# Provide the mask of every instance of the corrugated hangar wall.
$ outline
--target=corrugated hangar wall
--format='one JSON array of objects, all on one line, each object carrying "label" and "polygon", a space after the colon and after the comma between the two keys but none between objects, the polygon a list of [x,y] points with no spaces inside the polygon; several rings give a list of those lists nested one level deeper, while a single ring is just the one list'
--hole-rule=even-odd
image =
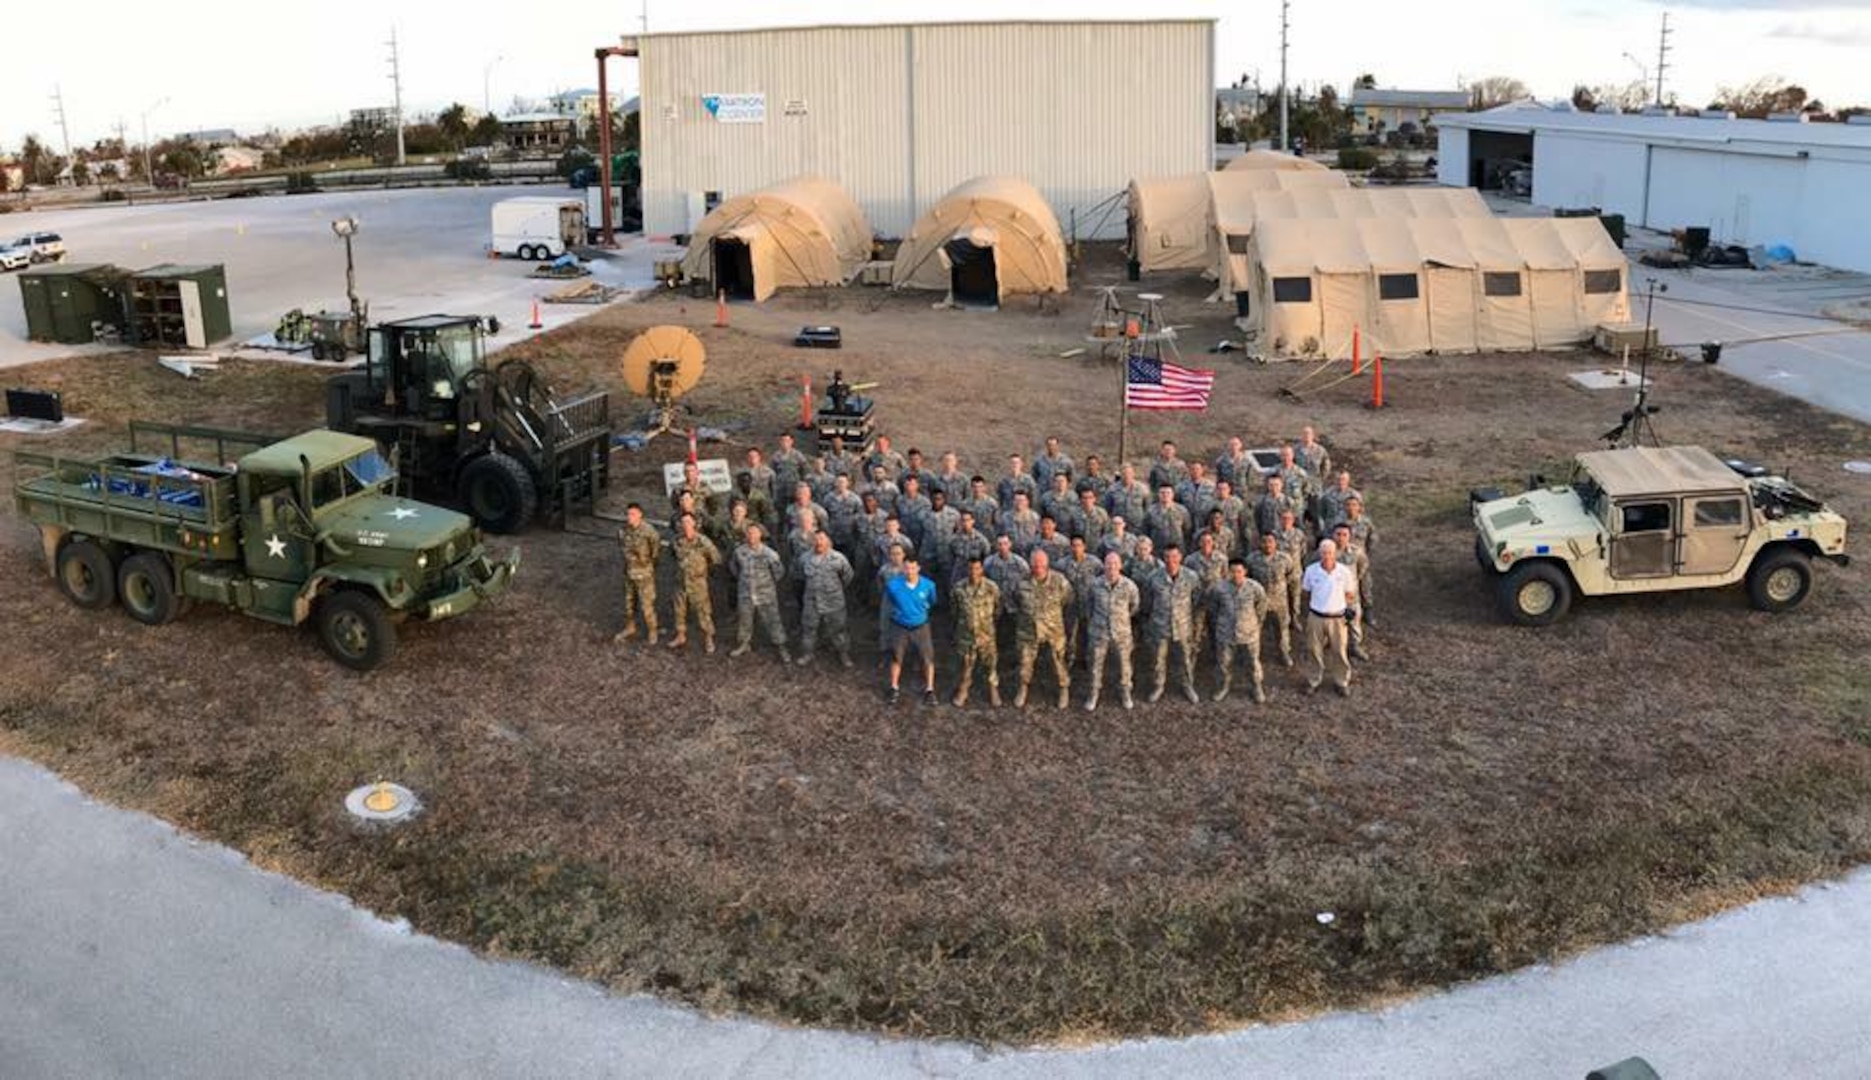
[{"label": "corrugated hangar wall", "polygon": [[[946,190],[974,176],[1005,173],[1026,177],[1048,199],[1066,230],[1076,208],[1081,236],[1093,236],[1092,206],[1121,193],[1132,178],[1210,169],[1213,150],[1213,22],[1201,20],[1139,23],[998,23],[812,28],[645,36],[640,40],[645,229],[655,236],[688,231],[700,217],[702,193],[717,191],[722,199],[804,173],[821,175],[845,185],[881,236],[901,236]],[[1121,204],[1095,233],[1100,238],[1122,237],[1125,220]]]}]

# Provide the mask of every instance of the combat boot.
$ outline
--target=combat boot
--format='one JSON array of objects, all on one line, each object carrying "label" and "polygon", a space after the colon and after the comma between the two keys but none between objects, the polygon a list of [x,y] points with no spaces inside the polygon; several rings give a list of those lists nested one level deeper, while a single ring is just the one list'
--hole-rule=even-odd
[{"label": "combat boot", "polygon": [[1213,701],[1218,703],[1224,701],[1227,697],[1230,691],[1230,684],[1231,680],[1224,678],[1220,683],[1212,699]]},{"label": "combat boot", "polygon": [[1094,687],[1084,705],[1084,709],[1088,712],[1095,711],[1098,704],[1100,693],[1098,689]]},{"label": "combat boot", "polygon": [[1267,700],[1267,695],[1263,685],[1257,682],[1253,689],[1252,698],[1256,704],[1264,704]]},{"label": "combat boot", "polygon": [[705,654],[710,655],[715,654],[716,650],[715,638],[713,634],[704,634],[704,648]]},{"label": "combat boot", "polygon": [[1058,691],[1057,708],[1063,710],[1069,708],[1069,687],[1062,686]]},{"label": "combat boot", "polygon": [[626,627],[613,638],[614,643],[620,643],[627,642],[636,638],[638,634],[638,629],[633,619]]},{"label": "combat boot", "polygon": [[1166,680],[1162,681],[1158,681],[1149,695],[1145,699],[1147,703],[1153,704],[1159,701],[1165,692]]},{"label": "combat boot", "polygon": [[1129,710],[1134,709],[1134,703],[1131,691],[1128,687],[1121,690],[1121,703],[1124,709]]},{"label": "combat boot", "polygon": [[999,693],[997,683],[989,683],[989,702],[991,707],[998,708],[1002,706],[1002,702]]},{"label": "combat boot", "polygon": [[667,644],[667,647],[674,649],[679,649],[683,647],[687,644],[687,639],[685,634],[679,631]]},{"label": "combat boot", "polygon": [[1292,669],[1295,665],[1295,661],[1290,649],[1283,649],[1281,652],[1281,660],[1284,667]]},{"label": "combat boot", "polygon": [[969,698],[969,688],[968,684],[964,683],[957,690],[952,699],[953,706],[958,707],[965,707]]},{"label": "combat boot", "polygon": [[1026,704],[1028,689],[1026,683],[1022,682],[1018,689],[1013,703],[1013,707],[1018,708],[1024,708]]},{"label": "combat boot", "polygon": [[1349,655],[1354,659],[1361,661],[1369,661],[1369,654],[1364,650],[1361,644],[1352,644],[1348,651]]},{"label": "combat boot", "polygon": [[[788,664],[795,662],[793,656],[789,651],[786,645],[782,644],[778,646],[778,653],[781,663]],[[809,662],[810,656],[809,654],[800,656],[799,660]]]},{"label": "combat boot", "polygon": [[749,642],[743,641],[736,646],[729,654],[731,658],[738,658],[750,652],[751,646]]},{"label": "combat boot", "polygon": [[1184,690],[1185,696],[1190,703],[1200,703],[1199,695],[1193,684],[1185,684]]},{"label": "combat boot", "polygon": [[[814,655],[811,651],[805,651],[800,653],[792,662],[802,667],[811,665]],[[785,659],[786,653],[782,650],[782,658]]]},{"label": "combat boot", "polygon": [[840,649],[839,657],[842,667],[848,670],[856,667],[848,649]]},{"label": "combat boot", "polygon": [[658,644],[658,629],[655,624],[651,624],[646,628],[645,637],[645,643],[652,646]]}]

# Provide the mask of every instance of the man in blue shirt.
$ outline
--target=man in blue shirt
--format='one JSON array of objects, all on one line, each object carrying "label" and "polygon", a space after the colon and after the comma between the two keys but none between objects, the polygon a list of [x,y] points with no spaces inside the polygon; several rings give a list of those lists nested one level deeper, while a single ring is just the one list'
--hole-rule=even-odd
[{"label": "man in blue shirt", "polygon": [[913,646],[922,664],[925,683],[923,703],[930,706],[935,704],[935,662],[929,622],[930,610],[937,599],[934,583],[921,576],[919,561],[912,556],[905,560],[905,573],[886,582],[889,618],[884,646],[890,655],[888,702],[893,705],[900,701],[900,679],[906,651]]}]

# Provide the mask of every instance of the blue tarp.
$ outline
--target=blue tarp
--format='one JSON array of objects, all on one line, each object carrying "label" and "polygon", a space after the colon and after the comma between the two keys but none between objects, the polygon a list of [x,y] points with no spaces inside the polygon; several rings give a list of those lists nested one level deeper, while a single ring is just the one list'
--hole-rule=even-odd
[{"label": "blue tarp", "polygon": [[[120,476],[111,476],[108,482],[108,493],[147,499],[156,496],[165,504],[198,509],[205,507],[200,487],[165,487]],[[165,459],[137,468],[134,472],[156,477],[205,481],[206,477]],[[100,488],[100,477],[94,475],[85,485],[94,491]]]}]

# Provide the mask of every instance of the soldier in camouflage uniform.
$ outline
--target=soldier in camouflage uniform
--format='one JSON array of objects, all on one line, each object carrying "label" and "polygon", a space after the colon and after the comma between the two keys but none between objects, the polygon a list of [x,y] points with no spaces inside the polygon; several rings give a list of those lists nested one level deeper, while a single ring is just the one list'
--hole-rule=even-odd
[{"label": "soldier in camouflage uniform", "polygon": [[699,516],[704,512],[711,490],[701,477],[698,463],[686,462],[683,468],[684,479],[669,495],[672,512],[670,520],[672,529],[676,520],[684,510],[682,500],[685,495],[692,497],[692,506],[687,508]]},{"label": "soldier in camouflage uniform", "polygon": [[1243,562],[1237,560],[1231,564],[1229,578],[1212,586],[1208,597],[1214,616],[1216,657],[1219,685],[1213,699],[1218,702],[1225,700],[1231,688],[1235,658],[1238,652],[1245,651],[1252,678],[1252,698],[1257,703],[1265,703],[1264,672],[1259,653],[1261,628],[1267,613],[1268,597],[1260,584],[1250,577]]},{"label": "soldier in camouflage uniform", "polygon": [[1085,628],[1085,617],[1092,583],[1103,571],[1101,562],[1089,554],[1088,547],[1082,534],[1070,537],[1067,556],[1055,564],[1055,572],[1063,574],[1073,586],[1073,602],[1067,613],[1067,665],[1072,666],[1083,653],[1082,646]]},{"label": "soldier in camouflage uniform", "polygon": [[945,593],[959,572],[951,563],[949,557],[949,545],[961,520],[960,512],[948,504],[946,492],[938,487],[930,494],[931,508],[927,516],[923,546],[921,550],[921,561],[931,569],[931,579],[937,583],[939,591]]},{"label": "soldier in camouflage uniform", "polygon": [[1184,547],[1188,543],[1191,523],[1189,510],[1176,502],[1174,488],[1169,485],[1162,485],[1157,488],[1158,501],[1150,507],[1146,520],[1146,532],[1158,551],[1166,551],[1169,546]]},{"label": "soldier in camouflage uniform", "polygon": [[1068,526],[1077,515],[1080,500],[1077,492],[1073,490],[1069,473],[1055,473],[1052,484],[1041,498],[1038,511],[1042,517],[1051,516],[1059,523],[1061,531],[1069,535],[1074,530]]},{"label": "soldier in camouflage uniform", "polygon": [[878,507],[874,495],[867,494],[861,498],[861,511],[853,522],[853,546],[850,557],[859,580],[867,591],[874,583],[874,576],[879,566],[877,541],[884,533],[887,514]]},{"label": "soldier in camouflage uniform", "polygon": [[1264,493],[1255,501],[1253,512],[1253,522],[1256,533],[1278,532],[1281,513],[1289,511],[1298,514],[1302,510],[1289,496],[1283,477],[1277,474],[1270,474],[1266,477]]},{"label": "soldier in camouflage uniform", "polygon": [[1316,500],[1322,480],[1306,471],[1298,461],[1293,447],[1289,444],[1280,448],[1281,461],[1272,474],[1280,476],[1283,481],[1286,497],[1293,502],[1303,518],[1316,513]]},{"label": "soldier in camouflage uniform", "polygon": [[855,489],[862,495],[867,493],[875,495],[881,508],[894,515],[898,512],[899,487],[888,476],[885,467],[878,466],[868,470],[866,477]]},{"label": "soldier in camouflage uniform", "polygon": [[1280,547],[1279,537],[1272,532],[1261,535],[1259,548],[1244,560],[1244,566],[1250,577],[1261,585],[1267,597],[1266,614],[1277,626],[1280,657],[1283,665],[1290,668],[1294,663],[1291,647],[1293,616],[1290,608],[1289,583],[1293,576],[1294,558]]},{"label": "soldier in camouflage uniform", "polygon": [[1333,485],[1320,496],[1318,514],[1321,533],[1328,536],[1336,525],[1348,517],[1347,507],[1351,499],[1362,500],[1361,493],[1352,486],[1350,472],[1341,470],[1334,479]]},{"label": "soldier in camouflage uniform", "polygon": [[873,546],[874,564],[882,566],[890,562],[890,549],[901,549],[906,557],[915,557],[916,547],[902,531],[900,518],[892,514],[883,521],[883,530],[877,537]]},{"label": "soldier in camouflage uniform", "polygon": [[1237,491],[1246,490],[1256,474],[1255,462],[1245,449],[1242,439],[1238,437],[1229,437],[1226,449],[1213,465],[1217,484],[1224,482],[1231,484]]},{"label": "soldier in camouflage uniform", "polygon": [[958,525],[948,540],[945,561],[953,576],[963,574],[971,561],[985,559],[994,551],[994,543],[976,527],[976,520],[972,511],[965,509],[960,514]]},{"label": "soldier in camouflage uniform", "polygon": [[964,578],[954,589],[953,600],[955,615],[954,642],[960,665],[958,686],[952,702],[957,707],[966,706],[976,667],[982,667],[991,706],[999,708],[997,620],[1001,602],[1000,588],[985,575],[981,558],[971,557],[965,565]]},{"label": "soldier in camouflage uniform", "polygon": [[907,467],[907,462],[903,455],[892,448],[891,441],[888,435],[878,435],[871,454],[864,461],[866,472],[874,477],[880,467],[884,472],[885,478],[895,482],[899,480]]},{"label": "soldier in camouflage uniform", "polygon": [[626,508],[626,526],[617,533],[624,559],[624,628],[613,640],[622,643],[637,637],[636,620],[640,613],[647,642],[655,645],[658,635],[658,620],[656,608],[656,566],[663,542],[656,529],[645,521],[642,505],[633,502]]},{"label": "soldier in camouflage uniform", "polygon": [[1095,552],[1099,549],[1105,536],[1110,532],[1111,517],[1098,503],[1096,492],[1088,487],[1078,491],[1079,503],[1070,533],[1083,536],[1089,549]]},{"label": "soldier in camouflage uniform", "polygon": [[958,510],[968,498],[971,490],[968,474],[960,468],[957,455],[952,452],[946,452],[941,456],[940,465],[931,482],[930,489],[931,497],[938,487],[946,493],[949,503]]},{"label": "soldier in camouflage uniform", "polygon": [[1188,479],[1189,473],[1187,463],[1179,457],[1176,445],[1173,441],[1165,440],[1161,445],[1158,457],[1153,463],[1149,475],[1149,488],[1154,491],[1166,486],[1174,490]]},{"label": "soldier in camouflage uniform", "polygon": [[1123,574],[1123,559],[1113,551],[1105,556],[1102,574],[1095,579],[1085,606],[1086,631],[1091,691],[1085,706],[1088,712],[1097,707],[1108,655],[1115,649],[1119,670],[1119,686],[1123,708],[1133,708],[1132,695],[1133,621],[1141,605],[1141,595],[1137,585]]},{"label": "soldier in camouflage uniform", "polygon": [[1292,619],[1293,630],[1304,641],[1306,608],[1302,602],[1302,581],[1306,560],[1312,549],[1307,532],[1299,525],[1296,513],[1290,508],[1282,513],[1277,533],[1280,550],[1289,557],[1291,564],[1287,581],[1288,609]]},{"label": "soldier in camouflage uniform", "polygon": [[969,495],[957,504],[958,509],[972,514],[979,529],[989,536],[998,535],[998,520],[1000,508],[992,493],[988,491],[985,479],[977,475],[971,478]]},{"label": "soldier in camouflage uniform", "polygon": [[1349,527],[1353,541],[1361,551],[1359,584],[1361,620],[1366,628],[1376,628],[1372,613],[1374,602],[1371,586],[1371,562],[1378,530],[1373,521],[1365,515],[1363,501],[1359,496],[1346,499],[1346,520],[1342,523]]},{"label": "soldier in camouflage uniform", "polygon": [[920,491],[920,482],[912,476],[902,481],[900,494],[897,501],[896,512],[904,531],[919,552],[923,548],[929,523],[928,515],[932,509],[932,501]]},{"label": "soldier in camouflage uniform", "polygon": [[847,590],[853,579],[853,571],[848,559],[834,548],[827,533],[817,533],[813,551],[803,562],[804,594],[801,624],[801,650],[796,662],[803,666],[811,664],[821,632],[831,640],[843,667],[852,668],[847,623]]},{"label": "soldier in camouflage uniform", "polygon": [[1209,618],[1209,606],[1205,601],[1209,588],[1227,578],[1229,559],[1218,546],[1215,534],[1206,531],[1197,535],[1194,551],[1184,558],[1185,570],[1194,574],[1199,582],[1197,598],[1193,606],[1194,637],[1198,650],[1203,642],[1208,640]]},{"label": "soldier in camouflage uniform", "polygon": [[1027,699],[1033,671],[1040,649],[1049,649],[1058,685],[1058,709],[1068,707],[1070,678],[1066,657],[1066,620],[1072,597],[1072,586],[1065,576],[1051,571],[1049,558],[1044,551],[1036,551],[1032,557],[1031,576],[1020,589],[1017,616],[1019,659],[1019,683],[1014,707],[1023,707]]},{"label": "soldier in camouflage uniform", "polygon": [[1349,598],[1352,615],[1347,629],[1350,643],[1349,654],[1353,659],[1368,660],[1368,655],[1363,648],[1365,621],[1363,615],[1364,599],[1369,577],[1369,557],[1353,538],[1349,524],[1342,521],[1334,528],[1332,537],[1338,550],[1338,563],[1350,569],[1355,580],[1355,594]]},{"label": "soldier in camouflage uniform", "polygon": [[855,550],[858,519],[864,512],[864,500],[851,489],[848,477],[838,476],[834,478],[833,491],[827,496],[823,504],[827,517],[826,532],[830,535],[835,547],[849,556]]},{"label": "soldier in camouflage uniform", "polygon": [[1105,472],[1102,459],[1097,455],[1087,455],[1083,474],[1074,483],[1075,490],[1089,490],[1093,492],[1097,500],[1101,504],[1113,478]]},{"label": "soldier in camouflage uniform", "polygon": [[775,500],[776,472],[765,463],[762,452],[757,448],[749,448],[745,456],[746,466],[742,472],[737,475],[737,482],[744,477],[748,483],[741,488],[744,493],[750,490],[761,491],[771,505]]},{"label": "soldier in camouflage uniform", "polygon": [[1126,462],[1122,467],[1121,474],[1108,488],[1104,496],[1104,506],[1111,518],[1122,517],[1134,526],[1143,527],[1154,495],[1150,488],[1142,481],[1137,478],[1135,466]]},{"label": "soldier in camouflage uniform", "polygon": [[813,524],[813,519],[803,515],[799,520],[799,526],[787,534],[782,555],[790,587],[790,599],[803,612],[805,600],[806,582],[804,571],[809,558],[815,550],[818,536],[827,535]]},{"label": "soldier in camouflage uniform", "polygon": [[738,498],[730,501],[727,515],[722,519],[703,523],[710,537],[714,542],[718,552],[730,553],[743,542],[746,527],[755,520],[749,512],[749,504],[743,499]]},{"label": "soldier in camouflage uniform", "polygon": [[810,517],[816,529],[822,531],[829,525],[829,518],[827,512],[816,500],[809,481],[802,480],[793,487],[793,501],[787,505],[783,527],[789,532],[798,529],[801,517]]},{"label": "soldier in camouflage uniform", "polygon": [[693,609],[703,638],[705,654],[715,653],[715,628],[710,580],[713,570],[723,562],[718,547],[698,530],[696,517],[686,513],[678,520],[678,535],[670,547],[676,569],[677,587],[673,606],[675,634],[669,644],[671,648],[681,648],[687,644],[686,630],[689,610]]},{"label": "soldier in camouflage uniform", "polygon": [[1172,648],[1177,655],[1182,672],[1185,696],[1193,703],[1200,701],[1194,683],[1195,662],[1200,643],[1195,633],[1194,611],[1202,586],[1197,576],[1184,565],[1180,548],[1172,546],[1165,550],[1163,573],[1155,577],[1149,612],[1150,638],[1155,656],[1155,686],[1146,701],[1155,702],[1161,698],[1166,689]]},{"label": "soldier in camouflage uniform", "polygon": [[808,471],[808,459],[795,446],[794,437],[789,433],[783,433],[779,440],[780,446],[769,463],[773,471],[773,501],[777,504],[789,497],[798,482],[806,478]]},{"label": "soldier in camouflage uniform", "polygon": [[1024,493],[1030,502],[1038,497],[1039,489],[1032,475],[1028,472],[1022,456],[1017,453],[1009,457],[1008,474],[999,481],[996,490],[996,495],[999,505],[1004,509],[1013,507],[1015,493]]},{"label": "soldier in camouflage uniform", "polygon": [[1229,481],[1217,481],[1216,508],[1221,513],[1223,523],[1233,536],[1236,546],[1223,552],[1231,559],[1249,546],[1252,534],[1243,528],[1246,509],[1243,499],[1236,493],[1236,486]]},{"label": "soldier in camouflage uniform", "polygon": [[736,583],[737,595],[738,645],[729,655],[736,657],[744,655],[752,648],[754,629],[757,620],[777,647],[782,662],[788,661],[787,639],[779,607],[780,586],[784,573],[779,555],[764,542],[764,531],[757,523],[748,527],[746,542],[736,549],[730,563],[730,571]]},{"label": "soldier in camouflage uniform", "polygon": [[[908,548],[904,546],[885,546],[878,549],[883,555],[883,560],[873,579],[879,611],[879,640],[884,642],[891,620],[891,604],[886,586],[890,580],[904,575],[907,571]],[[888,658],[886,654],[878,659],[882,662],[887,662]]]},{"label": "soldier in camouflage uniform", "polygon": [[1199,549],[1205,536],[1214,546],[1217,559],[1224,565],[1240,551],[1240,541],[1236,533],[1225,523],[1224,512],[1219,506],[1210,510],[1206,527],[1197,533],[1196,544]]},{"label": "soldier in camouflage uniform", "polygon": [[907,464],[898,479],[900,486],[907,478],[914,477],[918,480],[920,490],[928,497],[933,498],[935,487],[932,483],[933,478],[925,462],[923,452],[913,446],[907,453]]},{"label": "soldier in camouflage uniform", "polygon": [[825,471],[833,475],[843,475],[851,478],[854,491],[861,491],[864,484],[869,478],[869,471],[863,460],[856,454],[847,448],[842,438],[834,437],[830,451],[823,456],[823,466]]},{"label": "soldier in camouflage uniform", "polygon": [[1097,553],[1099,558],[1112,553],[1118,554],[1126,567],[1135,557],[1140,538],[1129,531],[1127,519],[1119,515],[1113,515],[1111,519],[1111,529],[1101,541]]},{"label": "soldier in camouflage uniform", "polygon": [[1075,474],[1075,463],[1071,457],[1063,453],[1060,447],[1060,440],[1055,436],[1048,436],[1044,441],[1044,450],[1033,461],[1032,474],[1040,492],[1049,492],[1055,489],[1056,477],[1062,475],[1067,479],[1068,489]]},{"label": "soldier in camouflage uniform", "polygon": [[1319,442],[1314,427],[1307,425],[1302,428],[1301,439],[1296,448],[1296,461],[1313,477],[1322,479],[1332,475],[1330,456],[1325,446]]},{"label": "soldier in camouflage uniform", "polygon": [[1219,497],[1218,489],[1214,480],[1208,476],[1206,466],[1199,462],[1191,462],[1189,466],[1190,478],[1176,490],[1176,498],[1187,509],[1195,529],[1207,521],[1209,511],[1215,507]]},{"label": "soldier in camouflage uniform", "polygon": [[1053,566],[1057,567],[1069,556],[1070,548],[1068,537],[1058,531],[1055,519],[1049,516],[1043,516],[1040,520],[1039,533],[1026,556],[1030,559],[1035,552],[1045,552]]},{"label": "soldier in camouflage uniform", "polygon": [[995,539],[995,549],[984,561],[984,569],[990,579],[994,580],[1001,590],[1001,610],[1003,617],[1010,615],[1019,596],[1021,587],[1030,575],[1030,566],[1026,559],[1013,550],[1011,538],[1003,535]]},{"label": "soldier in camouflage uniform", "polygon": [[1023,557],[1028,555],[1040,533],[1040,516],[1031,509],[1029,497],[1023,492],[1016,492],[1013,497],[1012,509],[1003,516],[1001,532],[1012,540],[1013,549]]}]

